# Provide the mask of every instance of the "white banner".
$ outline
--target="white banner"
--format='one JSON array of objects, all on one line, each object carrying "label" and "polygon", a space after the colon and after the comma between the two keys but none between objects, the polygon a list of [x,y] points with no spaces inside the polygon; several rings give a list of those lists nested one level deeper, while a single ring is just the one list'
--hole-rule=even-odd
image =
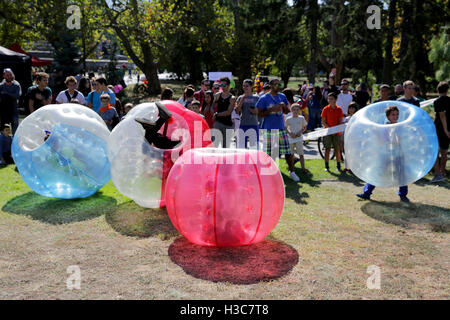
[{"label": "white banner", "polygon": [[314,140],[320,137],[338,133],[339,132],[344,132],[347,125],[346,123],[341,125],[330,127],[332,128],[327,128],[313,131],[303,135],[303,140]]},{"label": "white banner", "polygon": [[208,80],[212,81],[216,81],[223,77],[228,77],[231,81],[232,79],[232,72],[209,72],[208,76]]},{"label": "white banner", "polygon": [[420,102],[420,107],[423,108],[429,105],[433,104],[436,99],[435,97],[435,99],[425,100],[427,101]]}]

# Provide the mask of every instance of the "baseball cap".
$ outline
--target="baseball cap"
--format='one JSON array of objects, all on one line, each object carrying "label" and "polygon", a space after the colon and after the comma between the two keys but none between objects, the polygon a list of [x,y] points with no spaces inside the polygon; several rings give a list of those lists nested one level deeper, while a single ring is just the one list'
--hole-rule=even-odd
[{"label": "baseball cap", "polygon": [[344,78],[341,82],[341,85],[347,84],[348,86],[349,82],[345,79]]},{"label": "baseball cap", "polygon": [[383,85],[380,85],[379,89],[381,90],[382,89],[386,88],[390,89],[390,86],[386,84],[381,84]]}]

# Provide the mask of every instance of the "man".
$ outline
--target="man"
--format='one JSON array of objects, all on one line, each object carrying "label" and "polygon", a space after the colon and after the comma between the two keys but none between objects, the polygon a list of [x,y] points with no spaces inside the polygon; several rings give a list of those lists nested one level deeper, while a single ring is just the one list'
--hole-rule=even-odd
[{"label": "man", "polygon": [[325,80],[323,83],[322,91],[321,108],[325,107],[328,103],[328,99],[327,101],[329,90],[329,80]]},{"label": "man", "polygon": [[112,91],[107,88],[107,83],[106,79],[102,77],[97,77],[92,83],[92,84],[94,91],[90,92],[88,96],[86,100],[87,100],[88,106],[96,112],[99,113],[100,108],[102,105],[101,100],[100,98],[103,93],[105,93],[109,94],[110,98],[110,103],[111,105],[115,105],[116,101],[115,95]]},{"label": "man", "polygon": [[[329,128],[343,123],[343,112],[341,108],[336,104],[337,96],[335,92],[330,92],[328,96],[328,100],[329,104],[323,110],[321,115],[323,128]],[[329,159],[332,146],[336,155],[337,164],[337,168],[339,172],[341,172],[341,168],[340,164],[341,160],[340,145],[340,133],[335,133],[337,134],[328,135],[323,138],[323,142],[325,149],[325,171],[329,172]]]},{"label": "man", "polygon": [[403,87],[401,84],[396,84],[394,90],[395,95],[390,98],[390,100],[396,100],[402,96],[404,94]]},{"label": "man", "polygon": [[404,96],[401,97],[396,100],[401,101],[409,103],[414,105],[420,108],[420,101],[416,98],[414,97],[415,89],[414,90],[415,86],[414,81],[408,80],[403,83],[404,92]]},{"label": "man", "polygon": [[379,89],[381,96],[380,98],[374,101],[374,103],[390,100],[390,96],[389,98],[390,93],[390,89],[389,85],[385,84],[382,84],[379,88]]},{"label": "man", "polygon": [[205,93],[210,87],[210,81],[206,79],[203,79],[201,83],[201,89],[198,91],[194,93],[194,98],[200,102],[200,110],[203,110],[204,106],[205,98]]},{"label": "man", "polygon": [[434,167],[435,175],[431,182],[433,183],[443,181],[445,180],[445,171],[447,159],[447,155],[450,143],[450,97],[448,97],[448,93],[449,87],[448,82],[443,81],[438,84],[437,90],[438,88],[439,97],[435,100],[434,104],[435,112],[436,112],[435,121],[436,130],[438,138],[440,153],[440,159],[439,154]]},{"label": "man", "polygon": [[294,157],[291,153],[288,139],[288,135],[284,124],[283,113],[287,114],[290,112],[288,100],[284,94],[280,93],[282,86],[279,79],[272,79],[269,83],[270,87],[270,91],[259,98],[256,104],[259,116],[262,118],[262,125],[261,129],[265,129],[266,131],[265,151],[270,157],[272,152],[272,132],[278,142],[279,142],[279,156],[284,155],[289,168],[291,178],[296,182],[301,181],[294,171]]},{"label": "man", "polygon": [[27,93],[29,101],[29,108],[30,114],[43,106],[50,104],[52,99],[52,90],[48,87],[49,77],[48,73],[41,72],[36,75],[36,85],[29,88]]},{"label": "man", "polygon": [[266,94],[270,91],[271,87],[269,83],[265,83],[263,86],[263,90],[259,93],[259,97],[261,97]]},{"label": "man", "polygon": [[348,106],[353,100],[353,95],[348,91],[349,82],[345,79],[344,78],[341,82],[341,88],[342,92],[338,95],[336,104],[341,108],[344,115],[346,115],[348,110]]},{"label": "man", "polygon": [[59,104],[66,103],[70,103],[71,100],[74,99],[78,100],[80,104],[85,105],[86,103],[84,96],[79,92],[75,89],[77,82],[76,78],[72,76],[66,78],[65,83],[67,87],[67,90],[61,91],[58,95],[55,101]]},{"label": "man", "polygon": [[12,123],[12,129],[13,135],[18,127],[18,100],[22,93],[21,87],[19,83],[15,79],[15,75],[11,69],[8,68],[3,70],[3,76],[4,80],[0,84],[0,126],[1,126],[7,123]]}]

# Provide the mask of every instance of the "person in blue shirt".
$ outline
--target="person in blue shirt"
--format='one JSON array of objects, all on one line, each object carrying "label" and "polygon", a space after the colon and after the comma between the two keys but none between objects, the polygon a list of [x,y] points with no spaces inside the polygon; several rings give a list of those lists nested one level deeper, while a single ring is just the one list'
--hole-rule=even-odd
[{"label": "person in blue shirt", "polygon": [[9,164],[14,164],[14,161],[11,155],[11,150],[12,138],[10,135],[11,130],[11,126],[9,124],[5,124],[1,126],[0,131],[0,164],[6,165]]},{"label": "person in blue shirt", "polygon": [[266,130],[266,139],[264,147],[264,150],[270,157],[272,152],[272,133],[278,135],[279,154],[278,156],[284,155],[289,168],[291,178],[296,182],[301,181],[294,171],[294,167],[295,161],[294,157],[291,153],[287,132],[284,125],[283,113],[287,114],[290,112],[289,103],[285,95],[280,93],[282,84],[281,86],[280,80],[275,78],[270,81],[269,84],[271,88],[269,92],[261,96],[256,104],[258,110],[258,114],[262,121],[261,129]]},{"label": "person in blue shirt", "polygon": [[107,87],[107,82],[105,78],[101,77],[95,79],[92,83],[92,84],[94,91],[90,92],[86,100],[88,104],[88,106],[96,112],[99,113],[100,109],[102,105],[101,100],[100,98],[103,93],[107,93],[110,97],[110,103],[111,105],[115,105],[116,101],[115,93],[109,89]]}]

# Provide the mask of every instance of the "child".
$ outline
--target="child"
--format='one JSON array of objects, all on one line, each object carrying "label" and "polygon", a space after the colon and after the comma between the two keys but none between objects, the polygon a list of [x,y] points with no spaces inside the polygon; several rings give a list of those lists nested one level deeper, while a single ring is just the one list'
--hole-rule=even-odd
[{"label": "child", "polygon": [[292,112],[292,116],[287,117],[285,121],[286,130],[288,134],[291,154],[294,155],[295,150],[300,157],[300,161],[302,169],[302,173],[307,173],[305,167],[303,151],[303,144],[302,133],[306,131],[307,123],[304,117],[300,115],[301,106],[295,102],[291,107]]},{"label": "child", "polygon": [[99,114],[102,118],[110,131],[114,128],[114,123],[113,123],[117,118],[117,121],[119,117],[115,108],[111,106],[110,102],[110,98],[109,94],[105,93],[103,93],[100,98],[101,99],[102,107],[100,107]]},{"label": "child", "polygon": [[[395,106],[389,106],[386,110],[386,116],[388,120],[387,124],[393,124],[398,122],[399,114],[399,109]],[[364,193],[358,194],[356,195],[360,198],[370,200],[370,196],[375,188],[376,187],[372,185],[368,183],[363,188]],[[407,198],[408,188],[407,186],[402,186],[400,187],[399,188],[398,195],[400,196],[400,200],[403,202],[409,202],[411,201]]]},{"label": "child", "polygon": [[[328,95],[328,103],[330,104],[323,108],[321,115],[322,119],[322,124],[324,128],[329,128],[343,123],[343,112],[341,108],[336,104],[337,98],[336,92],[330,92]],[[329,171],[329,159],[330,155],[331,147],[333,147],[336,155],[337,164],[337,168],[339,172],[341,172],[340,161],[341,163],[340,142],[340,138],[341,132],[336,134],[328,135],[323,138],[323,142],[325,149],[325,171]]]},{"label": "child", "polygon": [[200,101],[194,99],[189,106],[189,108],[188,109],[198,114],[203,118],[205,118],[203,114],[200,113]]},{"label": "child", "polygon": [[10,135],[11,130],[11,126],[8,124],[4,124],[0,129],[1,129],[0,134],[0,164],[6,165],[9,164],[14,164],[14,161],[11,155],[11,149],[12,139]]}]

